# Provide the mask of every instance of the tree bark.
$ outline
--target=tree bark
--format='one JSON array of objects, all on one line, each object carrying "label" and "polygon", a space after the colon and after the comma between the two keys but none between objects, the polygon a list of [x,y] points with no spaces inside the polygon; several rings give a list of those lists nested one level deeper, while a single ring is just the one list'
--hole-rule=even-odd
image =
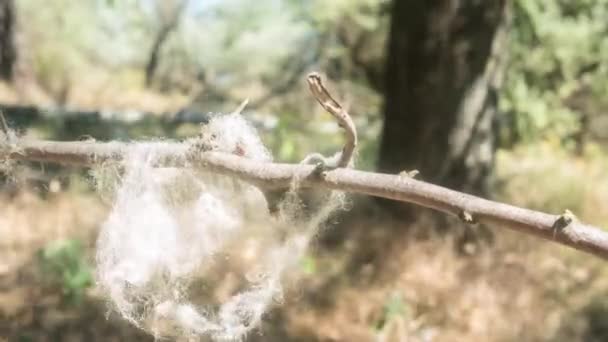
[{"label": "tree bark", "polygon": [[385,118],[378,165],[380,171],[393,173],[414,169],[419,170],[422,179],[457,190],[480,195],[488,195],[495,148],[494,137],[497,102],[496,93],[501,79],[501,47],[504,40],[507,18],[507,2],[503,0],[395,0],[393,4],[392,21],[388,45],[388,56],[385,81]]},{"label": "tree bark", "polygon": [[11,81],[13,77],[13,71],[16,58],[16,50],[14,37],[15,17],[15,9],[13,0],[0,0],[0,79]]}]

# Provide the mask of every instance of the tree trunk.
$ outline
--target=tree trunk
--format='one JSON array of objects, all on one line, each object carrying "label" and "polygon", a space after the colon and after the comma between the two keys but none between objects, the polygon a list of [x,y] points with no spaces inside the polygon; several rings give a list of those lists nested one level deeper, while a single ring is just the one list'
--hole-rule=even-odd
[{"label": "tree trunk", "polygon": [[419,170],[421,179],[457,190],[487,196],[494,157],[495,119],[497,108],[497,88],[500,82],[503,38],[507,20],[507,0],[394,0],[391,30],[388,43],[388,56],[385,81],[385,118],[379,157],[379,171],[392,173],[415,169]]},{"label": "tree trunk", "polygon": [[174,27],[168,26],[163,26],[160,30],[155,39],[150,50],[149,57],[145,69],[145,86],[150,87],[154,78],[158,65],[161,49],[169,35],[169,34]]},{"label": "tree trunk", "polygon": [[172,2],[165,0],[165,2],[159,2],[160,21],[159,24],[160,28],[155,37],[149,53],[149,57],[145,69],[145,87],[151,87],[158,67],[161,51],[169,36],[178,26],[181,15],[187,4],[188,0],[177,0]]},{"label": "tree trunk", "polygon": [[14,5],[13,0],[0,0],[0,79],[11,81],[13,77],[13,69],[16,59],[16,51],[14,38],[15,16]]}]

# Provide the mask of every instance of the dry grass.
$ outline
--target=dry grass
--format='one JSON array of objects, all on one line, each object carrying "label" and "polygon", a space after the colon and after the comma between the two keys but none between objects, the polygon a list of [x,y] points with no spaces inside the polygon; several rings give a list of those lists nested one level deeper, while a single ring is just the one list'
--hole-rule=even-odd
[{"label": "dry grass", "polygon": [[0,200],[0,234],[2,238],[0,242],[0,276],[14,272],[29,261],[33,253],[50,241],[68,237],[72,237],[88,241],[92,233],[104,217],[105,209],[93,195],[80,195],[76,197],[69,193],[49,193],[48,199],[42,199],[35,191],[21,191],[13,196],[3,194]]},{"label": "dry grass", "polygon": [[[71,108],[86,110],[93,110],[106,109],[122,111],[136,110],[151,113],[159,114],[176,111],[189,104],[192,95],[176,92],[161,94],[158,90],[148,89],[143,86],[143,76],[136,72],[120,72],[110,75],[106,73],[90,71],[86,78],[79,79],[78,86],[71,86],[67,92],[66,98],[62,99],[51,91],[45,89],[35,82],[22,82],[17,85],[10,85],[4,82],[0,82],[0,103],[6,104],[39,106],[43,108],[61,105]],[[66,103],[58,103],[61,99]]]},{"label": "dry grass", "polygon": [[[339,267],[337,273],[347,274],[348,280],[329,279],[340,283],[335,291],[327,292],[328,284],[305,290],[324,294],[331,297],[313,301],[325,304],[318,306],[294,305],[290,316],[297,332],[316,331],[320,340],[335,341],[371,340],[390,341],[510,341],[519,339],[526,341],[560,341],[583,340],[590,330],[590,318],[581,314],[594,301],[608,292],[608,280],[604,278],[605,268],[602,261],[513,233],[500,231],[497,244],[467,257],[457,253],[452,238],[421,240],[406,238],[378,239],[377,246],[367,234],[345,259],[351,260],[366,249],[376,250],[376,254],[353,271],[352,265]],[[379,229],[372,225],[353,229]]]},{"label": "dry grass", "polygon": [[497,176],[501,180],[500,195],[504,200],[520,205],[556,213],[562,213],[565,208],[569,209],[589,223],[601,226],[608,226],[608,177],[606,173],[608,169],[608,158],[605,152],[599,146],[593,145],[588,146],[583,156],[574,157],[558,147],[548,142],[537,145],[517,148],[513,151],[501,151],[498,155],[498,165]]}]

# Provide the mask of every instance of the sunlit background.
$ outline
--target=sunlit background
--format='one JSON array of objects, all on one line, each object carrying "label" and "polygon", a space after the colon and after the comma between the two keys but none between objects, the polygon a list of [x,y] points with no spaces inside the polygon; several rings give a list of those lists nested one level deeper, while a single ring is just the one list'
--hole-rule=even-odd
[{"label": "sunlit background", "polygon": [[[245,100],[250,100],[242,115],[256,126],[276,161],[297,162],[313,151],[329,155],[341,149],[343,138],[339,127],[310,95],[304,79],[310,70],[324,73],[329,88],[351,113],[361,136],[356,168],[376,171],[383,156],[382,138],[388,103],[400,95],[392,80],[423,69],[403,56],[386,63],[406,14],[429,5],[395,6],[389,0],[0,0],[0,49],[12,48],[16,56],[0,84],[0,105],[10,125],[22,136],[58,140],[134,140],[183,139],[197,134],[201,125],[219,113],[231,113]],[[293,285],[249,340],[256,341],[608,341],[608,267],[597,258],[496,227],[465,228],[461,223],[416,210],[418,220],[403,219],[374,199],[353,197],[353,209],[332,219],[301,263],[302,281]],[[568,209],[588,223],[608,228],[608,1],[604,0],[507,0],[491,58],[484,62],[497,70],[492,79],[495,113],[492,123],[492,167],[484,197],[556,214]],[[154,340],[111,313],[95,287],[93,258],[96,234],[112,203],[103,194],[95,191],[87,170],[34,163],[15,165],[2,178],[0,194],[0,341],[117,341]],[[444,8],[463,6],[460,16],[476,1],[444,0]],[[442,102],[444,97],[422,92],[420,103]],[[452,19],[448,17],[429,20],[429,32]],[[454,34],[478,34],[483,29],[473,25],[470,32],[453,25]],[[431,145],[414,148],[443,159]],[[432,84],[435,68],[422,78]],[[426,179],[423,161],[421,179],[440,182],[440,178]]]}]

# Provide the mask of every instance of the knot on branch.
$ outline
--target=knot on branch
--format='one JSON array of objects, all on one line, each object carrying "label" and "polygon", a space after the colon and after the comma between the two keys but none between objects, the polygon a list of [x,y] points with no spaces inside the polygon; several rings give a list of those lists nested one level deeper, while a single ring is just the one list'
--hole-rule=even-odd
[{"label": "knot on branch", "polygon": [[461,210],[458,215],[458,218],[463,222],[466,224],[472,225],[477,223],[477,222],[473,216],[469,211],[465,210]]}]

